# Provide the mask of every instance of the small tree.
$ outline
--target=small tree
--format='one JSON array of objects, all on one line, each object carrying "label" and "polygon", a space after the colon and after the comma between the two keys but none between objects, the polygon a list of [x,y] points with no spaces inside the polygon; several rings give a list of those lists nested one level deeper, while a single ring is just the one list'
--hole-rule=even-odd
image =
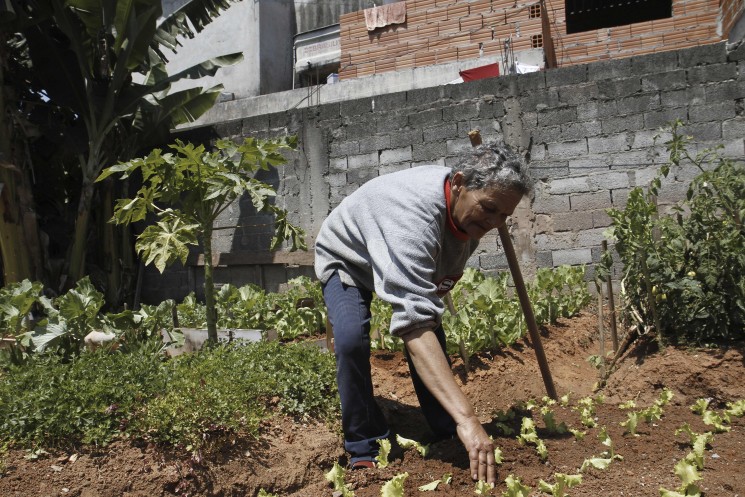
[{"label": "small tree", "polygon": [[267,212],[275,215],[275,229],[270,249],[274,251],[285,239],[291,242],[291,250],[306,249],[304,231],[288,222],[286,211],[269,201],[277,194],[271,186],[254,178],[253,174],[260,169],[267,170],[287,162],[280,150],[296,148],[296,137],[271,140],[248,138],[241,145],[225,139],[218,141],[214,152],[205,151],[205,147],[179,141],[169,146],[175,153],[165,153],[156,148],[146,157],[120,163],[104,170],[96,181],[101,181],[111,175],[120,174],[123,180],[139,169],[143,184],[134,199],[121,199],[117,201],[112,222],[119,224],[130,224],[144,219],[148,213],[154,213],[158,219],[156,223],[149,226],[138,236],[135,248],[147,264],[153,263],[160,272],[178,259],[185,264],[189,251],[188,246],[201,244],[204,252],[204,286],[207,314],[208,341],[217,343],[217,316],[213,281],[212,236],[216,219],[233,201],[248,193],[257,212]]}]

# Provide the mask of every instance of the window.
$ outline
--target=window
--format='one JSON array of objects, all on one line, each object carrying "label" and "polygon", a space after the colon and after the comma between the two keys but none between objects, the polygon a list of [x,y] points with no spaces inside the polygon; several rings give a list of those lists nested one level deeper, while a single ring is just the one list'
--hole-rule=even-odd
[{"label": "window", "polygon": [[618,26],[658,19],[668,18],[672,17],[672,0],[565,0],[567,34]]},{"label": "window", "polygon": [[541,16],[541,8],[540,4],[534,4],[529,7],[529,18],[531,19],[536,18],[540,18]]},{"label": "window", "polygon": [[532,48],[539,48],[543,47],[543,39],[542,34],[531,35],[531,44]]}]

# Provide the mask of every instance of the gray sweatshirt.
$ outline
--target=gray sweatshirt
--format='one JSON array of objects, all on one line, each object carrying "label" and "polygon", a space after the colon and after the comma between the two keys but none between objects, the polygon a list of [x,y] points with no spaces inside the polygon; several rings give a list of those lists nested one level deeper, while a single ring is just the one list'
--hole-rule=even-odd
[{"label": "gray sweatshirt", "polygon": [[381,176],[370,180],[346,198],[334,209],[323,223],[315,243],[315,273],[323,284],[338,270],[342,283],[375,292],[378,297],[392,305],[391,333],[400,336],[414,329],[439,326],[444,308],[441,297],[450,290],[462,275],[466,262],[478,245],[478,241],[470,239],[453,224],[449,211],[449,168],[438,166],[421,166]]}]

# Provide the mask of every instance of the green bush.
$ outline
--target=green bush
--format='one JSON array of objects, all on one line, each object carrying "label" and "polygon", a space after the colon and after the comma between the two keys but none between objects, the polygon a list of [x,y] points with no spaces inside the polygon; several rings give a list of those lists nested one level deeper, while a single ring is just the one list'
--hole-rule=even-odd
[{"label": "green bush", "polygon": [[[703,150],[695,155],[689,154],[689,139],[678,132],[680,121],[672,124],[672,139],[666,143],[671,158],[646,191],[638,187],[631,191],[625,210],[609,210],[617,249],[624,267],[623,273],[625,305],[623,311],[642,333],[657,327],[661,337],[675,341],[700,344],[741,339],[745,336],[745,246],[745,165],[722,156],[719,147]],[[659,213],[655,199],[661,187],[661,179],[680,163],[693,164],[701,173],[690,183],[686,199],[678,204],[670,215]]]},{"label": "green bush", "polygon": [[85,353],[66,364],[59,355],[49,354],[41,355],[22,366],[9,368],[0,379],[0,439],[9,440],[22,445],[42,445],[46,446],[73,445],[79,442],[105,444],[119,433],[121,415],[138,409],[141,403],[167,387],[169,374],[160,356],[153,354],[113,354],[102,352]]},{"label": "green bush", "polygon": [[121,435],[180,445],[196,450],[226,434],[241,433],[255,435],[260,421],[273,412],[267,407],[274,405],[284,414],[331,419],[338,410],[333,356],[313,347],[266,342],[244,346],[221,346],[168,360],[144,346],[131,353],[84,353],[65,364],[58,355],[41,355],[22,366],[8,368],[0,379],[0,442],[7,441],[22,446],[73,446],[78,443],[104,444]]}]

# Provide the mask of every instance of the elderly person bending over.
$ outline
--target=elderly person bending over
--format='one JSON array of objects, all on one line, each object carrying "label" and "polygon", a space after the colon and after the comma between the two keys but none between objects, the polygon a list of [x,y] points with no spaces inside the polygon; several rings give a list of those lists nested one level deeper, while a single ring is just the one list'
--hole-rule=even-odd
[{"label": "elderly person bending over", "polygon": [[373,293],[393,306],[390,333],[403,338],[413,382],[423,413],[434,434],[439,438],[459,437],[469,454],[471,475],[476,479],[495,484],[494,445],[478,420],[472,406],[455,381],[451,371],[441,319],[444,307],[441,299],[461,277],[466,263],[485,233],[504,224],[522,198],[531,188],[522,160],[504,146],[487,143],[474,149],[473,155],[452,169],[439,166],[422,166],[381,176],[369,181],[341,202],[323,223],[315,244],[315,271],[322,284],[330,321],[334,330],[338,385],[341,401],[344,442],[352,467],[371,467],[378,452],[378,440],[390,436],[387,423],[373,396],[370,362],[370,307]]}]

